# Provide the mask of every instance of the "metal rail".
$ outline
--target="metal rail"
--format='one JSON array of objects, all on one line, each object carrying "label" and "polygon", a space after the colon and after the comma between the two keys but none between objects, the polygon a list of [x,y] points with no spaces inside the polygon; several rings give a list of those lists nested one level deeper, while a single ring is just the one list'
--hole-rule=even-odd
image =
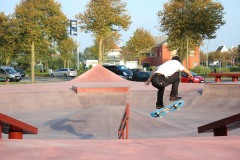
[{"label": "metal rail", "polygon": [[225,136],[229,135],[227,133],[227,125],[234,123],[238,121],[240,121],[240,113],[217,121],[211,123],[198,127],[198,133],[200,133],[211,130],[213,129],[214,135],[215,136]]},{"label": "metal rail", "polygon": [[[126,107],[121,120],[118,131],[118,139],[128,139],[129,127],[129,115],[130,109],[130,105],[127,101]],[[124,132],[124,130],[126,133],[126,138]]]}]

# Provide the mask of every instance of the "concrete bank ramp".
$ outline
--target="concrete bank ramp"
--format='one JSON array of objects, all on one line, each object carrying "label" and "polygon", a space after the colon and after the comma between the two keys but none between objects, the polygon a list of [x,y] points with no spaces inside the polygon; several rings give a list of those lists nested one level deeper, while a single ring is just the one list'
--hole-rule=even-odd
[{"label": "concrete bank ramp", "polygon": [[224,97],[233,98],[233,97],[235,98],[240,97],[240,83],[207,83],[209,84],[205,84],[203,91],[203,96],[220,97]]}]

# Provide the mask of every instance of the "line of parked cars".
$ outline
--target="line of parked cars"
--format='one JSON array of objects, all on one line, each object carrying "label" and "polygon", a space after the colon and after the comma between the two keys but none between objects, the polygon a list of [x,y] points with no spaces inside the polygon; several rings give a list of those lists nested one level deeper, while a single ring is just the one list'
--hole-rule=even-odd
[{"label": "line of parked cars", "polygon": [[[181,83],[204,83],[205,81],[205,80],[202,76],[195,74],[197,73],[191,72],[193,76],[193,78],[192,79],[187,76],[189,75],[185,74],[187,73],[181,72]],[[133,79],[131,80],[136,81],[140,81],[142,82],[146,81],[149,77],[151,73],[152,72],[147,71],[132,69],[130,70],[133,70]]]},{"label": "line of parked cars", "polygon": [[[146,81],[149,77],[151,73],[150,71],[145,71],[141,69],[133,68],[135,69],[128,69],[126,66],[122,65],[103,65],[103,67],[104,67],[116,74],[128,80],[136,81],[141,82],[142,82]],[[205,80],[202,76],[195,74],[197,73],[191,72],[194,78],[189,78],[187,74],[183,72],[181,72],[181,82],[184,83],[204,83],[205,81]]]},{"label": "line of parked cars", "polygon": [[21,77],[25,77],[25,72],[23,70],[8,66],[0,66],[0,81],[13,81],[18,82],[23,78]]},{"label": "line of parked cars", "polygon": [[122,65],[104,65],[102,66],[109,70],[125,79],[130,80],[132,80],[133,76],[133,75],[132,71],[127,68],[126,66]]}]

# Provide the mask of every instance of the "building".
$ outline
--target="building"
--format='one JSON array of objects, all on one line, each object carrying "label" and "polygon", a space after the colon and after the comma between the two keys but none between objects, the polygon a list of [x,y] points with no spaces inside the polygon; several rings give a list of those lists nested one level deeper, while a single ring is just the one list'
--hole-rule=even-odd
[{"label": "building", "polygon": [[[156,38],[156,46],[154,47],[153,48],[149,54],[142,62],[143,67],[156,66],[157,66],[169,60],[174,56],[175,56],[177,52],[176,50],[170,51],[168,48],[167,41],[168,37],[166,36],[161,36]],[[185,67],[189,69],[193,69],[195,67],[200,64],[200,59],[199,48],[196,48],[195,51],[189,51],[189,54],[186,59],[184,59],[182,63]]]}]

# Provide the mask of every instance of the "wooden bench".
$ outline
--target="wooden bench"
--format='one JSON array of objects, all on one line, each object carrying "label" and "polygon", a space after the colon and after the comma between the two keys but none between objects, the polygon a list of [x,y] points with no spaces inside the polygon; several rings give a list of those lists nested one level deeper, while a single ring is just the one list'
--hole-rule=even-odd
[{"label": "wooden bench", "polygon": [[18,120],[8,116],[1,113],[0,114],[0,140],[2,137],[2,133],[8,134],[8,138],[11,139],[23,139],[23,134],[37,134],[38,132],[38,128],[35,127]]},{"label": "wooden bench", "polygon": [[232,77],[232,82],[238,82],[238,78],[240,75],[239,71],[238,73],[234,72],[236,73],[229,73],[225,72],[227,73],[210,73],[209,76],[215,77],[215,82],[221,82],[221,77],[225,76],[228,77]]},{"label": "wooden bench", "polygon": [[211,130],[213,129],[214,135],[215,136],[227,136],[227,125],[231,124],[235,122],[240,121],[240,113],[217,121],[211,123],[198,127],[198,133],[200,133]]}]

